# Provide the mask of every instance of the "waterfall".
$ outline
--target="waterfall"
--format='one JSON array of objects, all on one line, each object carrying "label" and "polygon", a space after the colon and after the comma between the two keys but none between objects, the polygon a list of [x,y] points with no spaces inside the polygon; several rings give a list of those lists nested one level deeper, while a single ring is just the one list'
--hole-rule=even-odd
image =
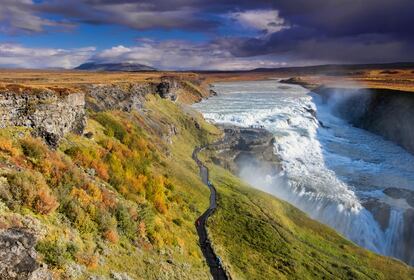
[{"label": "waterfall", "polygon": [[[193,106],[202,112],[207,119],[217,123],[225,123],[242,126],[260,125],[272,132],[275,138],[274,151],[281,160],[282,170],[278,175],[261,174],[259,170],[252,170],[248,168],[241,168],[240,177],[255,187],[287,201],[307,213],[313,218],[332,227],[349,239],[362,246],[378,253],[396,257],[409,262],[414,258],[414,248],[406,249],[404,213],[410,206],[405,202],[398,201],[384,194],[383,190],[390,187],[396,187],[413,191],[414,183],[414,157],[398,146],[364,130],[353,127],[344,120],[332,114],[331,107],[323,104],[318,97],[295,85],[282,85],[275,81],[220,83],[214,89],[220,94]],[[384,206],[388,214],[387,227],[382,227],[371,210],[363,206],[365,201],[370,201],[374,208]]]}]

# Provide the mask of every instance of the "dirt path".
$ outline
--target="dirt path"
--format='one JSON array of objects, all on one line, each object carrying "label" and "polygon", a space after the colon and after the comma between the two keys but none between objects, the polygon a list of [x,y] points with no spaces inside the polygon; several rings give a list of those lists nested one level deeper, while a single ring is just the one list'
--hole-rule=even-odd
[{"label": "dirt path", "polygon": [[192,158],[195,160],[200,170],[200,175],[204,184],[210,189],[210,203],[209,207],[197,220],[195,224],[196,228],[199,238],[199,243],[204,256],[209,267],[214,280],[229,279],[225,271],[220,263],[221,262],[211,246],[207,233],[206,226],[207,219],[212,215],[215,210],[217,206],[216,199],[216,190],[214,186],[209,182],[209,173],[208,169],[197,157],[199,152],[206,147],[202,147],[200,148],[196,148],[193,152]]}]

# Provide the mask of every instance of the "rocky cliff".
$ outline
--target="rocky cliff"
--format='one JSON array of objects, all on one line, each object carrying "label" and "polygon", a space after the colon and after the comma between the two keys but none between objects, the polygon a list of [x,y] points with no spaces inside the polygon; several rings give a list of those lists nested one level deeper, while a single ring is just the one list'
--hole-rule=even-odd
[{"label": "rocky cliff", "polygon": [[0,88],[0,128],[12,126],[20,126],[32,128],[33,134],[44,139],[49,146],[56,148],[60,140],[66,133],[71,132],[82,135],[86,122],[86,108],[95,111],[119,110],[128,112],[141,109],[146,96],[150,94],[155,94],[165,99],[175,101],[178,95],[187,90],[188,84],[175,78],[164,76],[157,82],[151,82],[116,84],[92,84],[84,85],[74,90],[51,88],[34,88],[12,85]]},{"label": "rocky cliff", "polygon": [[51,147],[56,147],[60,138],[66,133],[71,131],[79,134],[82,133],[85,125],[85,98],[83,93],[77,92],[62,91],[55,89],[35,89],[22,87],[11,86],[0,89],[0,128],[11,126],[21,126],[33,128],[33,133],[43,138]]},{"label": "rocky cliff", "polygon": [[414,154],[414,94],[407,92],[394,90],[380,89],[347,89],[322,87],[313,91],[322,96],[323,100],[332,107],[335,113],[344,118],[357,127],[362,128],[379,135],[398,144],[410,152]]},{"label": "rocky cliff", "polygon": [[235,174],[240,174],[241,169],[262,170],[268,174],[273,174],[280,169],[279,165],[280,161],[273,151],[274,136],[266,130],[261,128],[246,128],[228,125],[225,125],[221,127],[225,134],[223,140],[210,147],[220,151],[211,159],[216,163],[230,170]]}]

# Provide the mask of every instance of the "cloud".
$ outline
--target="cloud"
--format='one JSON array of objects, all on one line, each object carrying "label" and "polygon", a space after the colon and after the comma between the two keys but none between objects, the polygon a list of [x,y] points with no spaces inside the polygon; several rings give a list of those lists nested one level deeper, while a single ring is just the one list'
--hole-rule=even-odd
[{"label": "cloud", "polygon": [[[338,0],[333,1],[319,0],[254,0],[173,0],[44,0],[40,1],[28,0],[3,0],[0,9],[0,32],[11,34],[26,33],[38,33],[58,29],[72,28],[77,25],[82,29],[86,25],[113,25],[126,27],[126,32],[133,30],[151,30],[158,41],[141,41],[137,45],[128,47],[124,46],[114,47],[91,55],[96,59],[122,59],[141,62],[156,66],[180,69],[190,67],[207,69],[215,66],[223,68],[237,66],[250,69],[261,63],[268,65],[273,64],[267,59],[274,59],[275,66],[282,61],[287,61],[293,65],[316,63],[381,62],[414,60],[414,33],[411,28],[414,24],[414,0],[368,0],[360,1]],[[168,30],[178,30],[190,37],[188,42],[165,41],[157,36],[159,29]],[[191,42],[191,34],[185,31],[202,32],[211,41],[201,44]],[[248,28],[256,32],[246,32]],[[112,42],[116,45],[122,42]]]},{"label": "cloud", "polygon": [[279,16],[279,10],[247,10],[249,11],[230,13],[230,18],[241,24],[243,26],[254,29],[258,30],[266,34],[274,33],[286,28],[289,28],[284,19]]},{"label": "cloud", "polygon": [[38,48],[28,48],[18,44],[4,43],[0,43],[0,66],[4,67],[23,68],[72,68],[82,63],[91,57],[95,51],[94,47],[71,49]]},{"label": "cloud", "polygon": [[145,64],[159,69],[172,70],[192,70],[196,69],[205,70],[230,70],[251,69],[261,67],[279,67],[287,64],[282,61],[278,61],[273,58],[265,56],[249,57],[234,57],[231,53],[216,42],[211,42],[199,44],[193,43],[186,41],[173,41],[175,40],[162,41],[142,40],[137,46],[127,47],[120,45],[102,51],[94,55],[90,60],[95,62],[108,63],[125,62]]},{"label": "cloud", "polygon": [[192,70],[196,69],[205,70],[230,70],[251,69],[259,67],[278,67],[286,65],[286,63],[277,61],[274,57],[262,56],[243,58],[234,57],[230,52],[221,48],[221,45],[213,42],[202,44],[197,44],[186,41],[162,41],[142,40],[137,45],[129,47],[121,45],[98,51],[93,47],[70,49],[38,48],[30,48],[15,44],[0,44],[0,67],[27,68],[62,68],[71,69],[85,62],[110,63],[124,62],[145,64],[163,70]]},{"label": "cloud", "polygon": [[159,28],[164,29],[168,29],[205,30],[210,30],[218,26],[218,22],[213,18],[206,19],[202,14],[203,10],[198,7],[191,1],[180,1],[174,2],[157,0],[155,1],[137,1],[123,0],[117,1],[95,0],[50,0],[39,5],[35,8],[45,13],[53,14],[62,16],[75,22],[80,22],[88,24],[112,24],[124,26],[134,29],[142,30]]},{"label": "cloud", "polygon": [[393,36],[389,34],[363,34],[351,36],[340,36],[330,37],[320,33],[316,30],[307,28],[295,27],[288,30],[283,30],[266,37],[254,38],[245,38],[229,39],[231,42],[226,43],[231,53],[237,57],[247,57],[263,55],[275,55],[282,56],[293,64],[301,65],[313,63],[374,63],[404,61],[414,61],[414,42],[411,40],[404,40]]},{"label": "cloud", "polygon": [[70,28],[74,26],[69,23],[61,21],[53,21],[39,16],[34,9],[34,3],[30,0],[2,0],[0,7],[0,32],[4,33],[13,34],[20,32],[30,33],[34,33],[43,32],[45,29],[45,27],[49,27]]}]

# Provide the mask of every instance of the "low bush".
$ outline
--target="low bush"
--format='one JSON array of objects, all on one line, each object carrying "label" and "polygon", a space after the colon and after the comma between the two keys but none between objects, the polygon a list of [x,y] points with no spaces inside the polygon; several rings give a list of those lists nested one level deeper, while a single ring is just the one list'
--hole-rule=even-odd
[{"label": "low bush", "polygon": [[48,214],[54,211],[59,205],[56,198],[51,192],[43,176],[37,172],[25,170],[26,171],[15,171],[7,175],[7,179],[10,187],[8,191],[11,195],[11,200],[9,203],[19,204],[27,207],[40,214]]},{"label": "low bush", "polygon": [[40,139],[28,137],[20,140],[20,144],[24,155],[30,158],[35,160],[39,160],[44,159],[45,155],[46,155],[48,150],[46,146]]},{"label": "low bush", "polygon": [[13,146],[13,142],[9,139],[4,138],[0,138],[0,151],[5,152],[11,155],[12,156],[14,156],[18,154],[18,149],[17,149]]},{"label": "low bush", "polygon": [[128,132],[127,131],[121,123],[107,113],[100,113],[95,116],[95,120],[97,120],[104,128],[105,126],[105,132],[107,136],[113,137],[112,136],[123,142],[127,136]]},{"label": "low bush", "polygon": [[43,261],[49,265],[53,267],[63,267],[68,261],[73,260],[78,251],[78,248],[75,244],[70,242],[68,243],[58,240],[41,240],[36,244],[36,249],[43,257]]}]

